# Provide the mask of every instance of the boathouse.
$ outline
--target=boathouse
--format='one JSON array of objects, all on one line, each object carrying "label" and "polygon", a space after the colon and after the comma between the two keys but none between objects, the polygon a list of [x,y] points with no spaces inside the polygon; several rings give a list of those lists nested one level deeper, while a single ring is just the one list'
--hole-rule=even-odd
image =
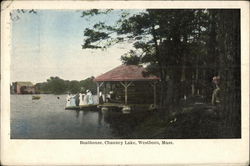
[{"label": "boathouse", "polygon": [[17,94],[33,94],[35,93],[35,89],[34,85],[30,82],[13,82],[12,87],[12,91]]},{"label": "boathouse", "polygon": [[155,107],[157,103],[157,93],[156,89],[159,78],[153,75],[145,76],[146,69],[141,66],[133,65],[121,65],[95,78],[94,80],[97,84],[97,95],[101,91],[104,95],[104,102],[118,103],[127,105],[128,104],[154,104]]}]

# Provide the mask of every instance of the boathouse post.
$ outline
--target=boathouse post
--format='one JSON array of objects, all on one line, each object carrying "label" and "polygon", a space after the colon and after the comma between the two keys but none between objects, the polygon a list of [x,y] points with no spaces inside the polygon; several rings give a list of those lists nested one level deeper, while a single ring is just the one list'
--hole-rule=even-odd
[{"label": "boathouse post", "polygon": [[128,99],[127,94],[127,88],[129,87],[125,86],[125,104],[127,104],[127,97]]},{"label": "boathouse post", "polygon": [[104,91],[103,89],[104,93],[104,101],[106,104],[106,82],[104,82]]},{"label": "boathouse post", "polygon": [[96,82],[97,88],[97,102],[99,105],[99,90],[100,92],[99,88],[99,84],[100,83]]},{"label": "boathouse post", "polygon": [[127,97],[128,99],[127,90],[129,86],[130,86],[132,82],[128,82],[130,83],[126,82],[122,83],[124,82],[120,82],[121,84],[125,89],[125,104],[127,104]]}]

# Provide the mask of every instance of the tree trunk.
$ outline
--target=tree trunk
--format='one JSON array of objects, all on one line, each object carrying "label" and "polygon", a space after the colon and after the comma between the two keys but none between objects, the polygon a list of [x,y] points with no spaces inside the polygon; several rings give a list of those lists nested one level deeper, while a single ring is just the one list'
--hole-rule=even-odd
[{"label": "tree trunk", "polygon": [[220,63],[221,86],[222,109],[225,121],[224,126],[227,132],[226,135],[229,137],[240,137],[241,125],[241,103],[241,96],[240,98],[241,93],[240,80],[241,80],[240,75],[240,24],[240,14],[239,10],[226,10],[221,12],[220,19],[221,19],[220,32],[221,48],[219,65]]}]

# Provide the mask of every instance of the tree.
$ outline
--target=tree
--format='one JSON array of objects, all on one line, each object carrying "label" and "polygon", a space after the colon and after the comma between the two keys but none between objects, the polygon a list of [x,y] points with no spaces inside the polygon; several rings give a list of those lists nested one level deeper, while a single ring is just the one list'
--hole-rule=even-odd
[{"label": "tree", "polygon": [[73,94],[79,93],[80,91],[80,87],[81,89],[79,81],[73,80],[69,82],[67,87],[67,91]]},{"label": "tree", "polygon": [[61,94],[66,92],[66,87],[64,81],[65,80],[63,80],[58,77],[50,77],[47,81],[47,87],[49,91],[55,94]]},{"label": "tree", "polygon": [[29,10],[19,9],[15,10],[14,9],[11,13],[10,11],[10,18],[12,21],[16,21],[20,19],[23,15],[28,14],[37,14],[37,11],[33,9]]},{"label": "tree", "polygon": [[125,64],[147,64],[148,71],[145,75],[153,73],[160,77],[160,110],[163,112],[170,109],[170,105],[179,105],[178,103],[183,96],[201,95],[205,96],[207,102],[211,102],[211,95],[213,90],[211,86],[213,76],[220,76],[221,80],[220,86],[221,102],[217,108],[224,116],[225,124],[222,130],[233,137],[240,137],[241,102],[240,93],[241,89],[240,52],[240,11],[235,9],[203,10],[183,9],[185,10],[165,9],[148,9],[132,15],[127,14],[123,14],[117,24],[113,26],[107,25],[103,23],[98,23],[91,29],[91,33],[85,30],[85,36],[84,49],[88,49],[107,48],[112,45],[121,42],[133,42],[134,49],[120,59]]},{"label": "tree", "polygon": [[221,86],[222,106],[221,111],[225,118],[225,127],[231,132],[227,133],[232,137],[237,137],[241,135],[241,74],[241,68],[240,63],[241,65],[240,38],[240,10],[226,9],[228,10],[217,10],[216,16],[214,16],[218,19],[217,26],[217,34],[218,32],[217,39],[218,43],[217,47],[219,56],[217,61],[218,63],[218,73],[222,78],[221,82]]},{"label": "tree", "polygon": [[129,53],[125,54],[126,55],[121,56],[121,60],[123,64],[130,65],[139,65],[141,62],[141,57],[138,56],[135,51],[131,50],[130,49]]},{"label": "tree", "polygon": [[[123,14],[115,26],[110,26],[103,23],[98,23],[93,26],[93,29],[86,29],[84,33],[85,39],[83,46],[83,49],[89,49],[106,48],[116,43],[128,41],[133,41],[134,48],[137,50],[137,54],[135,51],[130,51],[130,56],[123,56],[122,59],[123,63],[130,64],[149,63],[148,69],[150,73],[158,74],[161,79],[160,86],[161,87],[160,102],[161,110],[166,110],[168,105],[175,105],[180,100],[180,91],[178,91],[180,85],[181,77],[180,73],[185,74],[186,59],[188,59],[188,51],[191,44],[196,38],[196,33],[202,31],[202,26],[197,26],[196,21],[196,17],[202,12],[196,12],[196,10],[183,10],[149,9],[147,10],[130,16]],[[173,89],[172,93],[165,94],[166,88]],[[173,82],[167,88],[167,81],[170,82],[169,79]]]},{"label": "tree", "polygon": [[84,80],[80,81],[81,92],[86,93],[86,90],[89,90],[94,94],[98,93],[96,92],[97,90],[96,83],[94,82],[94,78],[93,76],[88,78],[87,78]]},{"label": "tree", "polygon": [[94,77],[90,77],[80,81],[74,80],[70,81],[68,80],[64,80],[56,76],[57,77],[49,77],[51,78],[47,79],[47,82],[38,83],[35,85],[36,89],[39,93],[46,93],[61,94],[70,93],[75,94],[80,92],[85,94],[87,89],[91,91],[94,94],[96,94],[96,84],[94,81]]}]

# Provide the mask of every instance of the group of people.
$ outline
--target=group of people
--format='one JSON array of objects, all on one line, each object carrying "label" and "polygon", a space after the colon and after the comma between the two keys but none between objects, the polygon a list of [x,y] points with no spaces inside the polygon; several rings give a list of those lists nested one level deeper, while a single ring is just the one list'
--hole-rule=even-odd
[{"label": "group of people", "polygon": [[87,90],[85,95],[85,93],[80,93],[75,95],[69,94],[68,93],[66,107],[80,106],[83,105],[94,104],[93,96],[90,90]]},{"label": "group of people", "polygon": [[[86,93],[80,93],[75,95],[69,94],[68,93],[66,107],[79,106],[83,105],[87,105],[96,103],[94,100],[93,96],[90,90],[87,90]],[[214,89],[212,95],[212,102],[211,100],[212,105],[216,105],[215,104],[220,102],[219,95],[220,88],[219,86],[220,78],[219,76],[215,76],[212,78],[213,86],[214,84]],[[100,90],[99,99],[99,103],[103,104],[102,103],[105,101],[105,97],[109,102],[110,99],[111,101],[111,96],[113,95],[113,91],[110,91],[110,95],[109,93],[106,97]]]}]

